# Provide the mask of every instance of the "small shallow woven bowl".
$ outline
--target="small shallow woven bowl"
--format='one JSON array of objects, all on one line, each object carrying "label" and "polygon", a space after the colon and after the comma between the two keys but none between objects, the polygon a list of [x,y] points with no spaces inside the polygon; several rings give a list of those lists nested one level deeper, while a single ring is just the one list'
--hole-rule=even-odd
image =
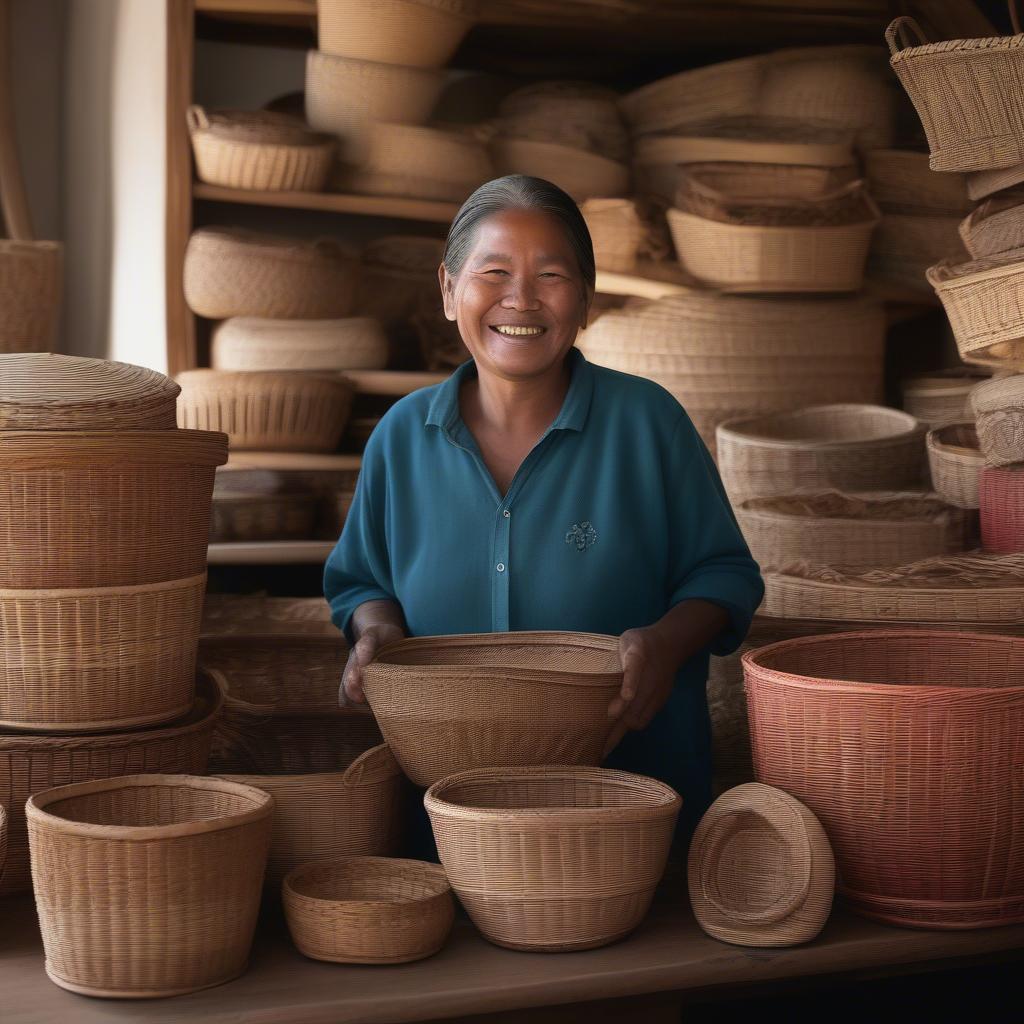
[{"label": "small shallow woven bowl", "polygon": [[979,474],[984,465],[984,458],[979,447],[976,427],[973,422],[962,422],[940,426],[929,431],[926,438],[926,445],[933,489],[948,503],[964,509],[977,509],[979,505]]},{"label": "small shallow woven bowl", "polygon": [[993,466],[1004,466],[1024,462],[1024,373],[1008,377],[994,378],[978,385],[972,390],[970,398],[976,419],[977,434],[981,450],[987,464]]},{"label": "small shallow woven bowl", "polygon": [[970,400],[971,390],[991,375],[983,369],[964,366],[953,369],[940,370],[907,378],[903,383],[903,411],[932,426],[963,421],[973,416]]},{"label": "small shallow woven bowl", "polygon": [[979,498],[982,547],[988,552],[1004,554],[1024,553],[1024,470],[1018,467],[983,467],[979,479]]},{"label": "small shallow woven bowl", "polygon": [[540,177],[553,182],[565,191],[578,203],[593,198],[620,197],[628,194],[630,182],[629,167],[593,153],[554,143],[499,137],[492,141],[491,150],[496,170],[499,175],[522,174]]},{"label": "small shallow woven bowl", "polygon": [[455,771],[501,765],[562,764],[598,765],[610,726],[607,708],[621,685],[622,673],[617,638],[577,633],[519,632],[457,636],[409,638],[383,647],[364,671],[364,688],[375,717],[404,771],[416,785],[428,786]]},{"label": "small shallow woven bowl", "polygon": [[454,919],[454,900],[442,866],[420,861],[379,857],[345,857],[311,862],[297,867],[283,881],[283,896],[286,918],[293,941],[301,953],[313,959],[340,963],[395,964],[421,960],[438,952],[448,938]]},{"label": "small shallow woven bowl", "polygon": [[713,937],[739,946],[782,947],[808,942],[819,934],[829,916],[835,887],[835,866],[831,846],[819,821],[801,802],[778,789],[755,782],[732,788],[716,800],[702,818],[694,834],[688,857],[688,883],[692,909],[701,928]]},{"label": "small shallow woven bowl", "polygon": [[451,884],[474,923],[489,941],[511,949],[556,952],[596,948],[626,936],[642,922],[664,870],[681,801],[674,789],[646,776],[595,768],[547,767],[511,767],[463,771],[433,785],[424,797],[441,859]]},{"label": "small shallow woven bowl", "polygon": [[48,352],[52,347],[59,318],[62,272],[62,244],[50,241],[20,241],[4,239],[0,241],[0,353]]}]

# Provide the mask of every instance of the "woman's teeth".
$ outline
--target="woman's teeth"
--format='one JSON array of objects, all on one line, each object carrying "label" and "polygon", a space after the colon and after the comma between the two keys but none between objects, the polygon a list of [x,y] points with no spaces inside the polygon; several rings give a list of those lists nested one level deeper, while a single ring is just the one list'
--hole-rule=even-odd
[{"label": "woman's teeth", "polygon": [[543,332],[544,328],[535,326],[523,326],[499,325],[492,328],[500,334],[511,336],[533,336],[538,335]]}]

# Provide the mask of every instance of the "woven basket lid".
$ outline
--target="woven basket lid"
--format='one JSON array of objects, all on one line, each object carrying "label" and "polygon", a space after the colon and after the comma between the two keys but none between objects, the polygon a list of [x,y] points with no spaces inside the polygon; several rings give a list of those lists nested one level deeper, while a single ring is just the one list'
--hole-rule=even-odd
[{"label": "woven basket lid", "polygon": [[174,429],[176,399],[180,389],[170,378],[153,370],[126,363],[45,353],[0,354],[0,430],[139,430]]},{"label": "woven basket lid", "polygon": [[231,109],[205,111],[201,106],[191,106],[188,111],[188,124],[191,132],[205,132],[217,138],[237,142],[270,145],[284,145],[295,146],[318,145],[331,140],[331,136],[314,132],[299,118],[285,113],[263,110],[235,110]]}]

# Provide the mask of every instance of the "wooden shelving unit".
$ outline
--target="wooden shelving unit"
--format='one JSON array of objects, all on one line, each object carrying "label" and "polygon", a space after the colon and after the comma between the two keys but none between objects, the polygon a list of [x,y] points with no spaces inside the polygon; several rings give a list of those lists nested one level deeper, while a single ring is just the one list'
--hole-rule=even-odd
[{"label": "wooden shelving unit", "polygon": [[208,546],[208,564],[215,565],[323,565],[334,546],[334,541],[309,540],[305,541],[285,541],[214,543]]},{"label": "wooden shelving unit", "polygon": [[219,473],[246,470],[299,471],[351,472],[360,470],[361,456],[357,454],[235,451],[231,453],[226,464],[218,468]]}]

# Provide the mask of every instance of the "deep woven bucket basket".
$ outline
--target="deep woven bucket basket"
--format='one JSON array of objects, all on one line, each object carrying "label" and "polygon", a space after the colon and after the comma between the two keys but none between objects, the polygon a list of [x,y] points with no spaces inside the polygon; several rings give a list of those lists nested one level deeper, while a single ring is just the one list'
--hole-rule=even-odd
[{"label": "deep woven bucket basket", "polygon": [[621,685],[622,671],[617,638],[577,633],[520,632],[406,639],[383,647],[363,672],[366,696],[386,739],[406,774],[419,786],[427,786],[456,771],[505,765],[567,764],[598,765],[611,726],[607,708]]},{"label": "deep woven bucket basket", "polygon": [[959,225],[959,231],[966,249],[972,258],[977,259],[993,256],[1020,248],[1024,240],[1024,197],[1017,195],[1005,199],[1001,197],[990,199],[975,208]]},{"label": "deep woven bucket basket", "polygon": [[0,243],[0,353],[47,352],[52,348],[59,316],[62,274],[62,247],[60,243],[47,241],[18,241],[3,239]]},{"label": "deep woven bucket basket", "polygon": [[555,952],[595,948],[620,939],[635,929],[646,914],[665,867],[681,799],[669,786],[644,776],[594,768],[534,767],[465,771],[433,784],[425,798],[440,857],[452,886],[476,926],[490,942],[512,949]]},{"label": "deep woven bucket basket", "polygon": [[498,137],[491,143],[491,152],[496,171],[499,175],[522,174],[540,177],[553,182],[565,191],[578,203],[593,198],[621,197],[629,194],[630,174],[628,165],[614,161],[594,153],[560,144],[508,137]]},{"label": "deep woven bucket basket", "polygon": [[272,797],[259,790],[221,780],[184,775],[137,775],[64,786],[35,793],[26,806],[34,888],[49,976],[57,985],[80,994],[118,998],[161,997],[195,991],[231,981],[245,970],[258,913],[271,827]]},{"label": "deep woven bucket basket", "polygon": [[864,155],[865,171],[869,192],[881,208],[887,212],[910,214],[934,214],[962,217],[970,211],[971,203],[967,193],[967,183],[964,175],[931,171],[927,152],[896,149],[870,149]]},{"label": "deep woven bucket basket", "polygon": [[1024,802],[1024,638],[922,630],[834,634],[779,642],[746,654],[743,659],[757,780],[783,789],[807,805],[819,818],[835,850],[841,892],[857,912],[892,924],[929,928],[975,928],[1024,922],[1024,852],[1015,835]]},{"label": "deep woven bucket basket", "polygon": [[905,379],[902,386],[904,411],[933,427],[948,423],[965,421],[974,417],[970,402],[970,393],[975,386],[988,378],[989,374],[983,369],[963,366],[954,369],[940,370],[918,375]]},{"label": "deep woven bucket basket", "polygon": [[979,490],[981,537],[984,550],[994,553],[1024,553],[1024,470],[1018,467],[1004,468],[983,467],[979,480]]},{"label": "deep woven bucket basket", "polygon": [[755,782],[732,788],[715,801],[699,822],[689,849],[687,874],[692,909],[702,929],[715,938],[738,945],[761,947],[785,947],[809,941],[820,932],[830,914],[835,886],[835,863],[827,836],[811,811],[787,793]]},{"label": "deep woven bucket basket", "polygon": [[993,466],[1004,466],[1024,462],[1024,373],[1012,376],[992,379],[976,386],[971,393],[971,402],[976,418],[977,434],[981,450],[987,464]]},{"label": "deep woven bucket basket", "polygon": [[926,442],[932,485],[933,489],[948,503],[964,509],[977,509],[979,505],[979,474],[984,464],[984,460],[978,444],[977,431],[974,422],[960,422],[934,428],[927,433]]},{"label": "deep woven bucket basket", "polygon": [[214,728],[223,708],[223,691],[213,675],[200,670],[197,677],[197,692],[191,711],[179,720],[160,727],[88,736],[33,735],[0,730],[0,805],[8,808],[8,850],[7,869],[0,877],[0,895],[27,890],[31,884],[28,836],[25,819],[25,802],[33,793],[52,787],[124,775],[149,772],[198,775],[206,774]]}]

